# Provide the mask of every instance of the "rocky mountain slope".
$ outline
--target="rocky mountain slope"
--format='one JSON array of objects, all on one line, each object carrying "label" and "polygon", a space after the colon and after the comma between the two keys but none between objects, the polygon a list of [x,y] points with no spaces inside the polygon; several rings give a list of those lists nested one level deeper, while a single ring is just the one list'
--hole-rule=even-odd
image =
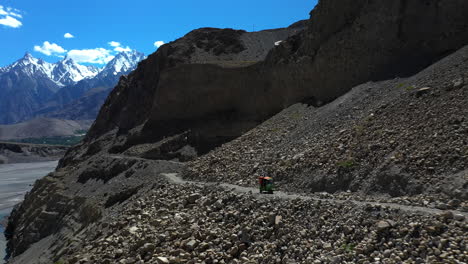
[{"label": "rocky mountain slope", "polygon": [[[0,69],[0,124],[9,124],[27,120],[39,116],[53,116],[64,119],[54,112],[60,111],[74,100],[87,100],[81,97],[88,91],[95,88],[106,88],[108,93],[117,82],[120,76],[128,73],[134,69],[139,61],[143,59],[144,55],[136,51],[120,53],[102,69],[92,66],[84,66],[77,63],[67,57],[54,64],[35,58],[29,52],[21,59],[9,66]],[[95,118],[96,111],[92,108],[91,114],[85,113],[76,119],[84,119],[85,115]],[[104,100],[97,102],[99,108]]]},{"label": "rocky mountain slope", "polygon": [[[284,29],[256,32],[252,33],[238,30],[205,28],[193,31],[175,42],[165,45],[143,62],[137,70],[121,81],[108,98],[99,115],[98,121],[89,135],[90,139],[95,138],[109,131],[118,129],[118,134],[126,134],[132,129],[138,127],[129,138],[116,139],[119,143],[114,144],[117,151],[123,151],[133,144],[132,140],[141,143],[154,143],[167,136],[172,136],[191,130],[187,140],[202,153],[213,146],[231,139],[253,127],[277,106],[266,101],[257,105],[267,107],[267,109],[257,109],[252,104],[255,97],[248,96],[251,91],[250,86],[236,85],[247,81],[241,76],[248,76],[259,79],[257,66],[250,66],[263,60],[267,54],[267,50],[273,48],[276,41],[281,40],[298,33],[304,28],[302,23]],[[250,115],[255,110],[258,116]]]},{"label": "rocky mountain slope", "polygon": [[[88,223],[84,229],[69,236],[55,234],[32,246],[41,254],[31,255],[32,249],[18,257],[14,263],[29,263],[31,258],[35,258],[34,263],[45,263],[51,259],[64,263],[217,263],[370,263],[382,261],[386,263],[455,263],[468,261],[464,253],[466,225],[463,214],[454,214],[450,212],[423,213],[411,208],[403,210],[389,208],[384,205],[358,205],[350,201],[314,200],[298,197],[294,199],[240,192],[217,185],[199,185],[170,182],[162,175],[154,174],[154,185],[140,187],[138,193],[125,201],[109,198],[111,205],[98,221],[93,222],[97,212],[89,208],[81,218]],[[42,182],[43,189],[51,182]],[[57,243],[51,244],[51,240],[60,239]],[[137,172],[140,177],[144,174]]]},{"label": "rocky mountain slope", "polygon": [[[455,4],[440,5],[401,1],[389,3],[347,2],[322,1],[314,10],[306,31],[296,35],[289,33],[278,38],[291,36],[269,53],[265,61],[256,63],[257,54],[249,52],[246,39],[257,34],[230,30],[202,29],[191,32],[184,37],[163,47],[141,64],[139,68],[120,83],[109,97],[88,136],[88,143],[110,131],[119,136],[115,141],[113,151],[122,151],[137,143],[153,143],[165,137],[190,131],[188,142],[202,154],[214,146],[235,138],[291,104],[302,101],[317,105],[327,102],[350,90],[353,86],[369,80],[383,79],[416,72],[431,63],[463,46],[468,39],[465,2],[459,1]],[[423,16],[419,14],[438,14],[439,13],[451,16]],[[435,24],[429,33],[427,24]]]},{"label": "rocky mountain slope", "polygon": [[[467,263],[466,234],[467,199],[466,194],[466,107],[468,43],[468,2],[443,0],[432,3],[416,0],[386,1],[322,0],[312,12],[310,21],[284,29],[258,32],[205,28],[193,31],[178,40],[163,46],[141,63],[135,71],[121,79],[106,101],[85,140],[67,152],[56,171],[38,182],[22,204],[16,207],[10,218],[7,230],[12,263],[181,263],[395,263]],[[252,194],[252,189],[241,189],[255,184],[256,177],[264,173],[274,176],[279,188],[293,194],[268,196]],[[198,183],[175,180],[166,173],[177,173]]]},{"label": "rocky mountain slope", "polygon": [[468,201],[468,119],[468,89],[468,48],[466,47],[410,78],[399,78],[382,82],[371,82],[355,87],[347,94],[320,108],[303,104],[294,105],[237,139],[228,143],[191,163],[186,173],[186,177],[211,181],[227,181],[243,185],[256,185],[258,176],[265,174],[273,176],[282,188],[312,192],[361,191],[370,194],[387,194],[391,196],[414,195],[424,193],[443,196],[447,202],[452,199]]}]

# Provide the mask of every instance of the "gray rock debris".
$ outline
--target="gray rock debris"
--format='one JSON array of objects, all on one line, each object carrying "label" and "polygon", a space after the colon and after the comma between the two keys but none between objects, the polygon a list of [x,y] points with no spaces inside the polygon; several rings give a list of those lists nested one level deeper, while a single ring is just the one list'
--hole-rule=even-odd
[{"label": "gray rock debris", "polygon": [[[333,203],[298,200],[264,199],[258,196],[246,194],[242,195],[212,185],[204,186],[163,184],[150,190],[142,196],[133,198],[123,208],[123,212],[114,218],[104,219],[87,228],[79,239],[83,239],[82,244],[68,246],[62,259],[66,263],[258,263],[376,263],[436,263],[449,260],[454,263],[462,263],[468,261],[466,234],[467,223],[446,211],[439,215],[419,215],[377,206],[360,206],[349,203]],[[181,207],[170,207],[171,204],[189,200],[193,202]],[[222,201],[222,207],[206,201]],[[150,217],[141,217],[144,213]]]}]

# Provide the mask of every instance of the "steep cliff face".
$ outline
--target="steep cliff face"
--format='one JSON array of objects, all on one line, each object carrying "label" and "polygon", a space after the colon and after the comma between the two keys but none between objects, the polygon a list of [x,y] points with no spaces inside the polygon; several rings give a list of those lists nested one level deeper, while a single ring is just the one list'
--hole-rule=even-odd
[{"label": "steep cliff face", "polygon": [[[468,3],[464,1],[445,1],[429,2],[416,0],[387,2],[369,1],[321,1],[312,12],[310,21],[281,30],[249,33],[227,29],[223,30],[207,28],[194,31],[182,38],[165,46],[145,60],[135,72],[122,80],[107,100],[87,138],[88,143],[112,130],[122,137],[114,143],[113,151],[120,152],[136,144],[156,142],[165,137],[191,131],[188,142],[202,153],[245,132],[282,109],[299,101],[320,105],[341,95],[354,86],[369,80],[378,80],[415,73],[424,67],[459,48],[468,41]],[[304,23],[309,26],[300,34],[299,30]],[[283,40],[276,48],[274,42]]]},{"label": "steep cliff face", "polygon": [[[272,94],[261,103],[255,97],[251,97],[250,85],[244,85],[250,82],[256,82],[266,89],[258,92],[267,95],[269,81],[263,80],[263,69],[255,65],[262,61],[277,42],[299,33],[304,27],[304,23],[298,23],[288,28],[249,33],[230,29],[221,29],[205,28],[191,32],[183,38],[164,46],[141,63],[137,70],[128,76],[121,78],[119,84],[110,95],[101,110],[97,120],[87,137],[87,143],[112,130],[117,139],[113,144],[113,152],[121,152],[133,145],[158,141],[167,136],[172,136],[190,130],[194,131],[188,137],[188,144],[194,145],[202,152],[220,143],[238,136],[279,110],[278,103],[269,104],[269,97],[281,102],[283,97]],[[119,135],[129,135],[123,139]],[[254,106],[260,104],[264,109]]]},{"label": "steep cliff face", "polygon": [[308,91],[311,95],[326,101],[337,97],[356,85],[371,80],[379,80],[414,74],[426,66],[455,51],[467,43],[468,13],[468,2],[461,0],[424,1],[418,0],[380,1],[347,1],[321,1],[312,12],[309,26],[304,33],[286,43],[269,55],[267,63],[273,66],[279,63],[287,65],[300,64],[305,74],[296,78],[307,78]]},{"label": "steep cliff face", "polygon": [[369,82],[355,87],[349,92],[323,107],[315,107],[304,104],[295,104],[238,138],[191,162],[185,174],[186,177],[209,182],[227,182],[253,186],[257,185],[257,176],[265,174],[273,177],[282,190],[335,193],[348,191],[397,197],[408,196],[419,204],[439,198],[454,205],[468,201],[468,77],[468,46],[465,47],[409,78],[399,78],[378,82]]}]

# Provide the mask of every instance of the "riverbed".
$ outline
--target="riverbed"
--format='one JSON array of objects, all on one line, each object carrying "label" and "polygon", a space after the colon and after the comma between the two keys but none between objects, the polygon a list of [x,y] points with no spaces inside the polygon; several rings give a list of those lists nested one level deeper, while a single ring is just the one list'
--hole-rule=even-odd
[{"label": "riverbed", "polygon": [[[25,194],[31,189],[34,181],[46,175],[54,170],[58,163],[58,161],[49,161],[47,162],[23,163],[0,165],[0,223],[11,211],[15,205],[23,200]],[[3,259],[5,256],[6,241],[3,235],[4,227],[0,225],[0,263],[3,263]]]}]

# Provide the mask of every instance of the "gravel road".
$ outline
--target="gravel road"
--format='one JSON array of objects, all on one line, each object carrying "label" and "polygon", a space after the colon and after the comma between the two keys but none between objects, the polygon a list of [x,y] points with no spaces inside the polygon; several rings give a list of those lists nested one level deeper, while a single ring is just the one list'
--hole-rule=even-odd
[{"label": "gravel road", "polygon": [[[396,209],[408,212],[426,214],[438,215],[444,212],[443,210],[416,206],[409,206],[393,203],[365,202],[353,200],[327,199],[319,198],[308,195],[304,195],[291,193],[287,193],[280,191],[275,191],[274,194],[259,194],[257,188],[247,187],[224,183],[202,182],[189,181],[182,178],[176,173],[164,173],[163,176],[171,182],[175,184],[191,184],[199,186],[212,185],[220,186],[226,189],[239,193],[249,193],[260,199],[265,199],[276,198],[293,200],[296,199],[306,200],[323,201],[335,203],[339,203],[350,202],[356,205],[361,206],[369,205],[387,207],[387,208]],[[468,213],[455,210],[450,210],[454,214],[465,216],[465,221],[468,221]]]}]

